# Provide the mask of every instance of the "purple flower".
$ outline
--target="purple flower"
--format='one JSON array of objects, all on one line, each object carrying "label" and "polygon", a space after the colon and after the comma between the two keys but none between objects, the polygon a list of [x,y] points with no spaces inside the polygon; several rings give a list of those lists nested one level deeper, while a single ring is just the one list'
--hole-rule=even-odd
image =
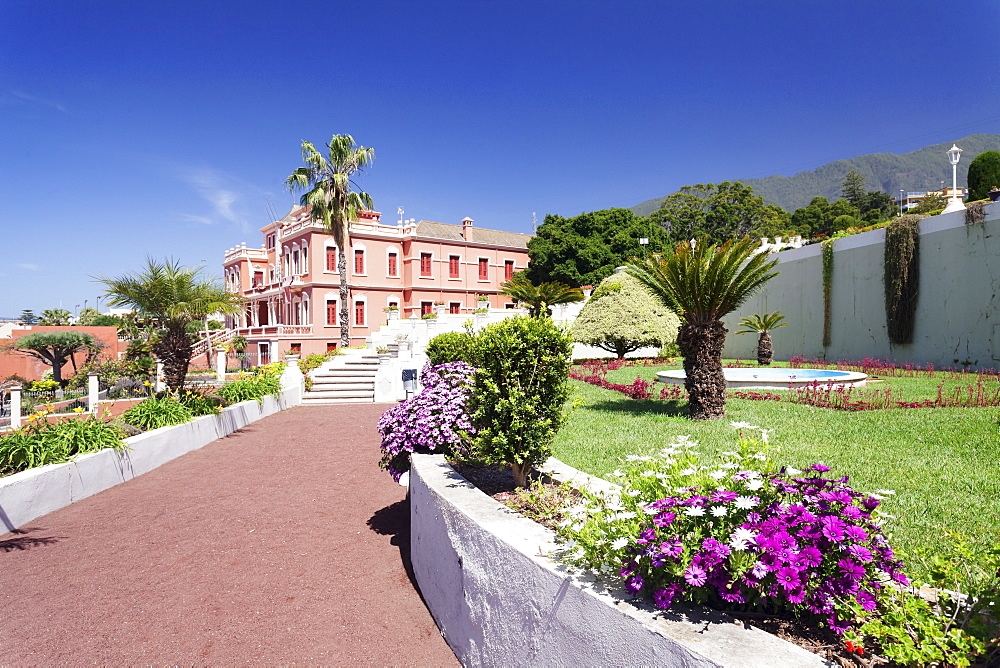
[{"label": "purple flower", "polygon": [[626,589],[630,594],[635,595],[641,591],[644,585],[644,581],[642,577],[638,575],[634,575],[626,580]]},{"label": "purple flower", "polygon": [[679,540],[672,540],[674,541],[665,542],[660,544],[660,550],[663,555],[675,558],[679,556],[683,553],[683,543]]},{"label": "purple flower", "polygon": [[705,584],[707,577],[707,573],[705,569],[696,564],[692,563],[684,573],[684,578],[687,583],[693,586],[701,586]]},{"label": "purple flower", "polygon": [[735,500],[738,495],[736,492],[728,491],[716,491],[711,497],[712,502],[719,503],[727,503]]},{"label": "purple flower", "polygon": [[853,525],[849,525],[845,530],[846,537],[851,540],[859,542],[865,540],[869,534],[861,527]]},{"label": "purple flower", "polygon": [[830,467],[820,464],[815,464],[809,467],[809,468],[817,472],[826,472],[831,470]]},{"label": "purple flower", "polygon": [[865,570],[863,566],[849,559],[846,559],[838,561],[838,566],[844,577],[850,580],[857,580],[861,578],[865,575]]},{"label": "purple flower", "polygon": [[653,522],[657,527],[667,527],[676,519],[676,513],[670,512],[662,512],[654,517]]},{"label": "purple flower", "polygon": [[668,609],[676,596],[681,590],[681,585],[677,583],[672,583],[666,587],[655,591],[653,597],[655,605],[661,609]]},{"label": "purple flower", "polygon": [[870,563],[873,559],[873,554],[868,548],[862,545],[853,544],[855,545],[849,545],[846,551],[854,558],[864,563]]},{"label": "purple flower", "polygon": [[799,572],[797,569],[790,567],[785,567],[777,570],[775,574],[776,579],[783,589],[787,591],[791,590],[801,585],[799,577]]}]

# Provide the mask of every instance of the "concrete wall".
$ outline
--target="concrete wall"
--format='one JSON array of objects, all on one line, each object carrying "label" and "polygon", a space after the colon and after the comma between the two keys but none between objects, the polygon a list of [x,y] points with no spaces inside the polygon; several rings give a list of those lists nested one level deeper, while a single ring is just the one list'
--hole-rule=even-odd
[{"label": "concrete wall", "polygon": [[623,592],[605,589],[599,582],[571,574],[543,554],[553,550],[553,532],[509,510],[468,483],[437,455],[413,455],[409,487],[411,506],[411,561],[423,598],[450,646],[464,666],[604,666],[649,665],[695,668],[714,666],[799,667],[827,665],[817,656],[762,631],[737,624],[720,613],[700,607],[662,613],[627,603]]},{"label": "concrete wall", "polygon": [[184,454],[204,446],[264,417],[301,403],[301,387],[290,387],[278,397],[265,397],[262,403],[247,401],[227,407],[217,415],[203,416],[184,424],[157,429],[126,439],[127,449],[120,451],[108,449],[80,456],[71,462],[49,465],[17,473],[0,479],[0,532],[15,529],[37,518],[140,475]]},{"label": "concrete wall", "polygon": [[835,240],[831,305],[831,345],[822,346],[823,318],[822,261],[819,243],[777,254],[779,274],[743,306],[724,320],[729,331],[724,356],[755,359],[756,335],[735,335],[741,316],[780,310],[790,325],[772,331],[776,359],[785,360],[798,354],[830,360],[854,360],[870,357],[943,367],[990,368],[1000,366],[1000,301],[1000,204],[987,205],[985,222],[966,226],[962,212],[937,216],[920,221],[919,292],[913,343],[893,346],[888,339],[885,318],[883,278],[884,229]]}]

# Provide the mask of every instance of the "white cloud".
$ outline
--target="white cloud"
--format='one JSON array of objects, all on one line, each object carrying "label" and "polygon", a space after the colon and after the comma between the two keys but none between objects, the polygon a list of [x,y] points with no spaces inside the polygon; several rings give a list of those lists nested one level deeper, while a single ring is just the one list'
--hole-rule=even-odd
[{"label": "white cloud", "polygon": [[39,265],[27,263],[23,263],[25,264],[20,264],[16,265],[18,268],[31,271],[37,271],[40,269]]},{"label": "white cloud", "polygon": [[182,219],[206,225],[212,225],[222,221],[238,225],[242,231],[249,231],[250,226],[245,212],[244,198],[240,190],[246,190],[246,186],[238,183],[237,179],[218,170],[208,167],[197,167],[180,169],[180,178],[191,186],[211,207],[212,215],[191,214],[189,213],[181,214]]},{"label": "white cloud", "polygon": [[44,99],[16,90],[9,90],[9,94],[14,97],[23,102],[50,107],[55,109],[65,114],[69,114],[69,112],[61,103]]}]

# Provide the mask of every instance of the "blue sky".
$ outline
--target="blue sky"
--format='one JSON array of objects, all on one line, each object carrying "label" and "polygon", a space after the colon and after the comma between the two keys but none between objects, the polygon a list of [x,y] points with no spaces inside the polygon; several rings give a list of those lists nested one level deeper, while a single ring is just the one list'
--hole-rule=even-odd
[{"label": "blue sky", "polygon": [[941,2],[613,2],[279,1],[0,0],[0,316],[15,316],[25,308],[94,306],[101,289],[90,276],[124,274],[140,267],[145,256],[174,257],[218,274],[223,251],[242,242],[257,246],[270,206],[282,215],[294,200],[281,184],[300,163],[300,141],[324,142],[334,133],[347,133],[376,150],[376,159],[360,182],[389,222],[403,205],[406,217],[456,223],[468,215],[483,227],[531,232],[532,218],[632,205],[692,183],[796,173],[833,160],[876,151],[901,153],[978,132],[1000,132],[1000,3],[993,1]]}]

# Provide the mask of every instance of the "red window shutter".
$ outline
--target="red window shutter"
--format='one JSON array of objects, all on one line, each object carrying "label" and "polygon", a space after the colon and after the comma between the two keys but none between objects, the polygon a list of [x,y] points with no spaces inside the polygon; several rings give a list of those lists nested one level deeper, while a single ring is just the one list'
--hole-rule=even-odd
[{"label": "red window shutter", "polygon": [[479,261],[479,279],[484,280],[488,279],[488,260],[482,257]]},{"label": "red window shutter", "polygon": [[505,280],[511,280],[514,272],[514,262],[509,260],[505,262],[505,270],[504,274],[505,276]]},{"label": "red window shutter", "polygon": [[457,302],[451,302],[449,309],[449,313],[456,314],[460,313],[460,309],[461,305]]},{"label": "red window shutter", "polygon": [[421,276],[431,276],[431,254],[427,253],[421,253],[420,260],[420,266]]},{"label": "red window shutter", "polygon": [[355,303],[355,325],[362,326],[364,325],[364,302],[359,301]]},{"label": "red window shutter", "polygon": [[459,278],[459,256],[450,256],[449,261],[449,276],[452,278]]},{"label": "red window shutter", "polygon": [[355,274],[364,274],[364,250],[355,250]]},{"label": "red window shutter", "polygon": [[389,253],[388,258],[388,276],[397,276],[397,253]]},{"label": "red window shutter", "polygon": [[421,315],[425,315],[431,313],[433,309],[433,303],[428,301],[422,301],[421,304]]},{"label": "red window shutter", "polygon": [[327,300],[326,304],[327,308],[327,325],[335,326],[338,324],[337,303],[335,300]]},{"label": "red window shutter", "polygon": [[326,269],[329,271],[337,271],[337,253],[335,249],[329,248],[326,251]]}]

